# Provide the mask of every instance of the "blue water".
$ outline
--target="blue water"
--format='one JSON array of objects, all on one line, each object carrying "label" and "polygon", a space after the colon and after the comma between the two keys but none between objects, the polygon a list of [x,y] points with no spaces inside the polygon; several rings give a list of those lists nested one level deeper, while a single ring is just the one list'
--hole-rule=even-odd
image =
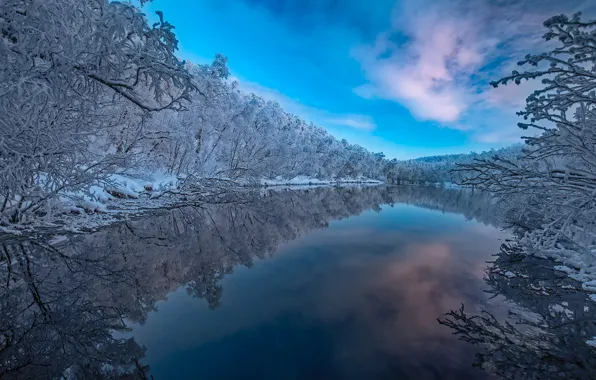
[{"label": "blue water", "polygon": [[218,305],[210,307],[206,300],[189,295],[184,284],[158,302],[143,324],[131,323],[133,337],[147,349],[143,363],[151,366],[150,374],[156,379],[449,379],[488,378],[486,374],[473,368],[474,349],[459,342],[436,318],[465,302],[466,307],[500,308],[498,304],[488,304],[483,278],[486,262],[496,252],[506,235],[494,226],[467,219],[456,212],[443,212],[397,202],[394,206],[385,205],[342,220],[330,221],[328,228],[307,231],[300,237],[277,246],[266,258],[254,260],[250,267],[238,265],[218,282],[221,292]]}]

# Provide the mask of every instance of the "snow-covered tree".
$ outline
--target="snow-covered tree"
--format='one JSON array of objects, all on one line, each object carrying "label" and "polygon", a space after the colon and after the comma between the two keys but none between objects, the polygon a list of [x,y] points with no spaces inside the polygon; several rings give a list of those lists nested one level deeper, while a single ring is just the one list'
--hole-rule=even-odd
[{"label": "snow-covered tree", "polygon": [[179,61],[176,56],[177,42],[172,27],[159,11],[157,23],[149,25],[143,13],[129,2],[111,2],[107,0],[5,0],[0,3],[0,209],[0,224],[19,222],[27,215],[50,216],[62,198],[94,197],[90,190],[92,185],[111,185],[115,173],[149,177],[158,171],[177,176],[191,187],[202,181],[257,184],[264,180],[291,180],[297,177],[332,181],[373,179],[403,184],[430,184],[454,182],[455,174],[448,174],[456,159],[389,161],[384,155],[333,137],[324,129],[287,112],[278,104],[240,90],[238,83],[231,80],[226,57],[218,53],[211,64],[199,65]]},{"label": "snow-covered tree", "polygon": [[[76,190],[94,181],[100,180],[117,166],[124,166],[127,152],[142,133],[146,113],[169,109],[182,110],[193,87],[189,76],[175,56],[177,41],[172,31],[173,27],[160,16],[160,21],[149,27],[144,15],[132,5],[104,0],[6,0],[0,3],[0,173],[1,214],[17,221],[22,213],[44,205],[57,194]],[[121,133],[115,132],[124,124],[131,126]]]},{"label": "snow-covered tree", "polygon": [[513,221],[530,229],[524,237],[525,248],[532,252],[548,254],[567,261],[573,266],[589,272],[596,271],[596,156],[596,21],[583,22],[578,13],[570,18],[564,15],[553,17],[544,23],[548,31],[543,38],[559,43],[554,49],[543,53],[527,55],[519,64],[529,66],[531,70],[524,72],[513,71],[512,75],[493,83],[494,87],[512,82],[518,84],[524,80],[541,79],[543,86],[528,97],[525,110],[518,113],[526,120],[519,127],[537,133],[524,138],[526,142],[523,158],[516,160],[500,157],[488,160],[484,159],[465,168],[474,174],[464,182],[496,193],[510,203],[510,215]]}]

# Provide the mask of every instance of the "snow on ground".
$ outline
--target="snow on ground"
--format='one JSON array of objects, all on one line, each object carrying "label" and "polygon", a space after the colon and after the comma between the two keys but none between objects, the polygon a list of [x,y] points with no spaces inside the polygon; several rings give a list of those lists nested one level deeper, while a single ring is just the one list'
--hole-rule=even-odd
[{"label": "snow on ground", "polygon": [[67,240],[68,240],[68,237],[64,235],[57,235],[53,237],[49,242],[50,245],[55,245]]},{"label": "snow on ground", "polygon": [[512,273],[514,272],[508,271],[504,273],[505,276],[509,278],[512,278],[517,277],[516,274]]},{"label": "snow on ground", "polygon": [[466,187],[464,186],[450,182],[446,182],[442,184],[438,184],[444,188],[449,189],[460,189]]},{"label": "snow on ground", "polygon": [[117,199],[138,199],[143,193],[149,197],[156,192],[178,187],[179,180],[174,176],[159,172],[144,176],[149,179],[144,179],[118,174],[111,175],[102,185],[93,185],[86,189],[77,192],[64,194],[60,199],[66,211],[74,214],[93,213],[104,213],[108,211],[106,206],[108,203]]},{"label": "snow on ground", "polygon": [[110,176],[108,185],[102,188],[94,187],[93,192],[97,199],[101,199],[109,196],[121,198],[128,198],[137,199],[140,193],[146,192],[161,191],[178,187],[179,179],[175,176],[160,172],[150,174],[150,180],[146,180],[117,174]]},{"label": "snow on ground", "polygon": [[582,284],[583,289],[589,292],[593,292],[596,293],[596,280],[590,280],[592,281],[587,281]]},{"label": "snow on ground", "polygon": [[559,271],[564,272],[568,274],[571,274],[575,272],[574,270],[566,266],[564,266],[558,265],[554,267],[554,269]]},{"label": "snow on ground", "polygon": [[556,313],[564,313],[568,318],[572,318],[574,315],[573,311],[572,311],[566,307],[563,307],[566,305],[555,304],[553,305],[549,305],[549,310],[552,316],[556,315]]},{"label": "snow on ground", "polygon": [[[148,210],[163,208],[177,201],[179,198],[162,196],[167,190],[180,190],[180,186],[183,179],[166,173],[143,173],[137,176],[119,174],[111,175],[103,184],[96,184],[80,191],[62,194],[54,205],[51,214],[41,218],[31,219],[24,223],[9,227],[0,226],[0,233],[20,234],[24,232],[34,232],[41,228],[47,228],[76,233],[92,230],[108,225],[133,215],[138,215]],[[369,185],[376,185],[382,182],[361,177],[329,181],[324,181],[302,176],[290,180],[278,178],[274,180],[263,181],[262,187],[291,188],[318,187],[331,185],[340,186],[351,186],[356,184]],[[50,244],[58,244],[64,237],[56,236]],[[247,184],[226,181],[237,187],[250,186]]]},{"label": "snow on ground", "polygon": [[[577,258],[573,261],[569,260],[563,260],[559,257],[553,257],[557,261],[563,261],[566,265],[558,265],[553,268],[556,270],[565,273],[571,278],[582,283],[582,288],[585,292],[592,293],[596,293],[596,267],[587,265],[585,263],[581,262]],[[592,301],[596,302],[596,294],[590,294],[589,297]]]},{"label": "snow on ground", "polygon": [[[43,228],[55,229],[70,232],[78,232],[95,229],[115,222],[129,215],[137,214],[143,210],[161,208],[175,200],[153,196],[167,190],[176,189],[180,182],[178,177],[159,172],[148,174],[141,174],[145,179],[120,174],[112,175],[102,184],[96,184],[76,192],[70,192],[60,195],[53,204],[51,212],[43,217],[32,218],[20,224],[8,227],[0,226],[0,233],[21,234],[25,232],[31,233]],[[61,241],[59,235],[50,244],[56,244]]]},{"label": "snow on ground", "polygon": [[4,233],[18,235],[22,234],[22,231],[21,231],[17,229],[0,226],[0,233]]}]

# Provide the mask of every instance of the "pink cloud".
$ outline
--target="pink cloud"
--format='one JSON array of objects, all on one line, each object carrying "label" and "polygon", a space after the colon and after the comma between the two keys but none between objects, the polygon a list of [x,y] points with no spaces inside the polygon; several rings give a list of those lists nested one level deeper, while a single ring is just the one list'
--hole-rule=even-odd
[{"label": "pink cloud", "polygon": [[516,108],[520,110],[524,108],[526,98],[534,91],[542,87],[541,81],[524,81],[518,85],[512,84],[505,86],[500,86],[482,94],[482,99],[485,100],[488,106],[507,108]]},{"label": "pink cloud", "polygon": [[355,90],[357,94],[367,97],[375,96],[404,103],[416,117],[423,120],[434,120],[442,122],[455,122],[466,109],[468,93],[465,86],[461,86],[462,74],[468,74],[483,62],[486,48],[486,41],[480,42],[475,40],[474,25],[446,18],[438,11],[430,11],[405,24],[398,23],[408,37],[408,43],[403,46],[398,46],[390,42],[391,33],[380,34],[373,46],[360,48],[355,51],[355,57],[360,60],[370,82],[369,86],[361,87]]},{"label": "pink cloud", "polygon": [[[465,0],[401,0],[394,8],[391,29],[379,34],[373,44],[354,48],[353,56],[362,66],[367,82],[353,90],[356,94],[367,99],[379,98],[394,101],[408,108],[412,115],[418,119],[438,122],[447,128],[472,131],[471,137],[477,141],[491,143],[508,142],[521,136],[515,121],[515,112],[523,108],[527,96],[542,85],[537,81],[524,83],[520,86],[510,85],[493,89],[488,83],[509,74],[517,61],[530,52],[546,48],[541,38],[544,31],[541,23],[553,14],[574,12],[586,5],[580,0],[562,2],[555,0],[530,0],[523,2],[498,2],[490,0],[469,1]],[[486,120],[488,113],[493,120]]]}]

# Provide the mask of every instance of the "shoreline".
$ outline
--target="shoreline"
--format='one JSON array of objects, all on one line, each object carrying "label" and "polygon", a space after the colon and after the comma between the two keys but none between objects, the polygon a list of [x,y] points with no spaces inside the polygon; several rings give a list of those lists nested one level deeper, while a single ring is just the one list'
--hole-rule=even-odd
[{"label": "shoreline", "polygon": [[42,216],[37,220],[27,223],[4,226],[0,226],[0,241],[16,237],[29,238],[37,238],[50,236],[54,234],[82,234],[94,232],[101,228],[137,217],[142,217],[153,211],[157,211],[187,204],[200,203],[209,203],[209,198],[243,192],[256,192],[266,190],[281,190],[286,189],[295,190],[312,188],[358,186],[381,186],[386,184],[379,181],[341,181],[333,182],[329,181],[325,183],[306,183],[302,184],[294,183],[281,183],[273,185],[237,185],[226,188],[210,187],[201,188],[194,191],[186,191],[178,189],[173,189],[162,192],[143,191],[136,193],[134,197],[112,197],[104,203],[101,209],[65,212],[57,214],[51,220],[47,220]]}]

